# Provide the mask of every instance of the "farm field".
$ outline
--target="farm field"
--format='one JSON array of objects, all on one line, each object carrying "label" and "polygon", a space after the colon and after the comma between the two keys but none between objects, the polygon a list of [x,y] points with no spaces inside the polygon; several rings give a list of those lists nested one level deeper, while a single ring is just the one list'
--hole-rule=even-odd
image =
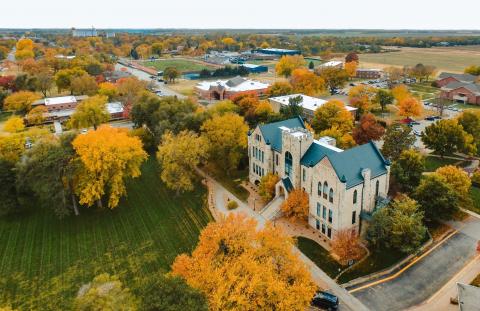
[{"label": "farm field", "polygon": [[398,52],[394,52],[371,54],[360,54],[360,66],[367,68],[375,67],[382,68],[390,66],[405,66],[403,65],[413,66],[419,63],[426,65],[433,65],[440,71],[462,72],[466,67],[474,64],[478,64],[480,57],[480,46],[466,46],[464,47],[409,48],[400,48]]},{"label": "farm field", "polygon": [[115,210],[82,209],[79,217],[72,216],[61,220],[57,219],[50,210],[40,210],[22,215],[0,219],[0,279],[15,273],[22,273],[27,279],[48,278],[63,273],[70,267],[80,261],[94,261],[101,258],[107,251],[113,257],[125,258],[146,243],[151,243],[150,249],[159,256],[150,268],[162,268],[168,271],[172,262],[178,254],[191,251],[197,243],[200,230],[213,219],[204,203],[207,191],[199,185],[192,193],[187,193],[177,197],[165,188],[158,177],[156,161],[151,157],[142,167],[142,176],[127,185],[128,196]]},{"label": "farm field", "polygon": [[198,61],[194,60],[182,59],[159,59],[161,60],[147,61],[143,62],[143,66],[154,68],[159,71],[163,71],[168,67],[174,67],[181,72],[197,71],[201,71],[203,69],[214,69],[219,67]]}]

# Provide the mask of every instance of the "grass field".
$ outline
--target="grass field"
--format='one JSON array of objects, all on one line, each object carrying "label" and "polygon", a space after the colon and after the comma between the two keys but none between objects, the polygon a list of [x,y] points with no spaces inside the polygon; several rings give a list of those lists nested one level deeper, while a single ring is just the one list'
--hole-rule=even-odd
[{"label": "grass field", "polygon": [[313,240],[303,237],[297,237],[297,244],[299,249],[311,260],[320,268],[332,278],[339,274],[340,270],[343,268],[335,259],[331,257],[327,250],[326,250]]},{"label": "grass field", "polygon": [[376,67],[383,68],[389,66],[414,66],[419,63],[426,65],[433,65],[440,71],[445,71],[462,72],[466,67],[474,64],[478,64],[480,57],[480,46],[470,46],[472,47],[418,48],[401,48],[399,52],[395,52],[368,54],[359,54],[361,66],[366,68],[371,67]]},{"label": "grass field", "polygon": [[57,219],[50,210],[40,210],[0,220],[0,278],[17,272],[22,273],[29,279],[36,277],[42,278],[58,275],[80,260],[96,260],[107,252],[123,257],[125,253],[117,253],[120,244],[127,247],[127,253],[132,253],[145,242],[152,242],[152,249],[158,253],[157,268],[168,269],[176,256],[181,253],[191,251],[198,241],[199,232],[212,218],[204,202],[206,198],[206,190],[199,185],[194,192],[177,197],[163,186],[158,177],[156,162],[151,158],[143,165],[141,177],[129,182],[127,187],[128,195],[115,210],[82,209],[79,217],[72,216],[62,220]]},{"label": "grass field", "polygon": [[426,156],[425,161],[425,168],[426,172],[432,172],[434,171],[440,167],[448,165],[453,165],[461,161],[459,160],[447,158],[442,159],[439,157]]},{"label": "grass field", "polygon": [[480,214],[480,188],[473,186],[470,189],[470,196],[473,202],[473,211]]},{"label": "grass field", "polygon": [[218,67],[209,64],[203,63],[197,61],[184,59],[166,59],[164,60],[147,61],[142,64],[145,66],[154,68],[159,71],[163,71],[168,67],[174,67],[181,72],[197,71],[201,71],[203,69],[213,69]]}]

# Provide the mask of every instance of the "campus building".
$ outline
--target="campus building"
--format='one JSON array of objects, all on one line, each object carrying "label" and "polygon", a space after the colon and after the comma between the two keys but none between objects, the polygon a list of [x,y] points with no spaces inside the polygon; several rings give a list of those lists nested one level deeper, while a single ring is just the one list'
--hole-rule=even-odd
[{"label": "campus building", "polygon": [[228,80],[206,81],[201,82],[196,85],[195,91],[200,98],[211,100],[219,100],[230,99],[238,95],[245,94],[253,94],[260,97],[266,94],[270,86],[269,84],[256,81],[237,76],[237,77]]},{"label": "campus building", "polygon": [[[291,99],[300,97],[301,99],[299,104],[303,109],[303,118],[310,121],[313,117],[316,110],[320,107],[324,105],[328,101],[322,99],[309,96],[302,94],[291,94],[293,95],[288,95],[270,98],[269,97],[269,101],[272,107],[275,112],[279,112],[283,106],[288,106]],[[357,110],[358,109],[347,105],[345,108],[353,114],[354,118]]]},{"label": "campus building", "polygon": [[274,219],[280,212],[280,205],[292,190],[302,188],[309,196],[309,211],[308,222],[310,226],[318,231],[320,235],[331,241],[339,230],[351,230],[358,234],[362,229],[362,220],[369,220],[372,214],[380,204],[385,202],[389,187],[390,164],[372,142],[346,150],[335,148],[335,139],[327,137],[315,140],[312,134],[306,128],[302,119],[298,117],[291,119],[258,126],[248,134],[249,180],[253,184],[258,185],[262,177],[269,173],[277,174],[281,180],[277,183],[275,197],[264,209],[265,211],[275,206],[277,210],[270,219]]},{"label": "campus building", "polygon": [[364,79],[380,79],[382,76],[383,75],[383,71],[379,69],[358,69],[357,68],[355,77],[357,78]]},{"label": "campus building", "polygon": [[480,84],[476,83],[477,77],[473,75],[467,74],[457,74],[442,72],[436,81],[437,85],[441,88],[440,98],[466,104],[480,104]]},{"label": "campus building", "polygon": [[474,83],[477,77],[473,75],[469,74],[458,74],[446,72],[442,72],[438,77],[435,83],[439,86],[437,87],[442,87],[447,85],[453,82],[470,83]]},{"label": "campus building", "polygon": [[294,55],[300,55],[302,51],[298,50],[285,49],[275,48],[264,48],[262,49],[257,49],[251,52],[254,52],[262,54],[273,55],[277,56]]}]

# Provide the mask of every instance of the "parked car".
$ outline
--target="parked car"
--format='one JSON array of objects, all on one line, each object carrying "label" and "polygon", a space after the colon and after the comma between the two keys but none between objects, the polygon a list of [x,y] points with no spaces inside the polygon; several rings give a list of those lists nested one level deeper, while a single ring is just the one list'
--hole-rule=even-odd
[{"label": "parked car", "polygon": [[435,121],[435,117],[433,116],[429,116],[425,118],[425,120],[430,121]]},{"label": "parked car", "polygon": [[326,310],[337,310],[339,305],[339,301],[338,297],[334,295],[327,292],[321,291],[317,291],[313,298],[311,302],[311,306],[318,308],[320,308]]},{"label": "parked car", "polygon": [[432,117],[436,120],[439,120],[443,118],[440,116],[434,116]]},{"label": "parked car", "polygon": [[423,134],[421,131],[417,130],[413,130],[413,132],[415,135],[420,137],[424,135]]},{"label": "parked car", "polygon": [[348,85],[352,87],[356,85],[354,83],[350,83],[350,84]]}]

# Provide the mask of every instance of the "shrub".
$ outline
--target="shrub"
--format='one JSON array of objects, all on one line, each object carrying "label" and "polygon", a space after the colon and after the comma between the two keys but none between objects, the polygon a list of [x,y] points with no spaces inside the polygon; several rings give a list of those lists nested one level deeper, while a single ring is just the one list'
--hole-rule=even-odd
[{"label": "shrub", "polygon": [[229,201],[227,205],[227,209],[230,210],[236,209],[238,207],[238,203],[235,201]]}]

